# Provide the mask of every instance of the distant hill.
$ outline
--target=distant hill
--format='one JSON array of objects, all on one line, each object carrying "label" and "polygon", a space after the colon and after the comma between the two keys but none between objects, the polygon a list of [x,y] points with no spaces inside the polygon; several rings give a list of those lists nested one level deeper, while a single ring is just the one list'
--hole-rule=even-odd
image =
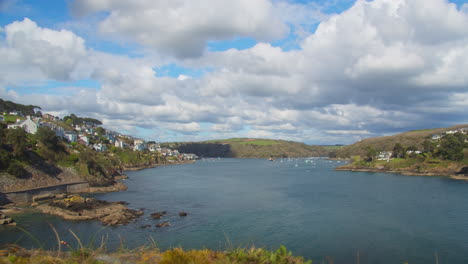
[{"label": "distant hill", "polygon": [[167,143],[161,145],[164,147],[171,147],[176,149],[180,152],[189,153],[193,153],[202,157],[224,157],[247,158],[290,157],[302,157],[323,156],[327,156],[331,150],[324,146],[313,146],[302,143],[290,141],[265,139],[243,138],[234,138],[230,139],[215,140],[199,142],[189,142]]},{"label": "distant hill", "polygon": [[432,135],[436,134],[440,134],[446,131],[454,130],[462,128],[467,128],[468,124],[463,124],[445,128],[440,128],[419,130],[415,130],[406,132],[391,136],[368,138],[357,142],[351,145],[345,146],[336,152],[337,157],[341,157],[343,158],[350,157],[354,155],[365,155],[367,147],[372,147],[378,151],[388,151],[392,150],[396,143],[400,143],[402,145],[406,147],[414,146],[418,149],[422,149],[423,143],[426,139],[431,139]]}]

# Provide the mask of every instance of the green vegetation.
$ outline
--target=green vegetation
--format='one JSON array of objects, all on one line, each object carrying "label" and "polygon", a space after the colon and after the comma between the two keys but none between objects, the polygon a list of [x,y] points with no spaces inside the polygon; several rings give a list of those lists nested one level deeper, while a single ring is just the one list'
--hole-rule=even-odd
[{"label": "green vegetation", "polygon": [[[14,245],[8,245],[8,247],[0,251],[0,263],[9,263],[13,264],[34,263],[70,264],[74,263],[89,264],[109,263],[174,264],[226,264],[230,263],[241,264],[251,264],[255,263],[272,264],[310,264],[313,262],[304,260],[304,258],[295,256],[283,246],[275,251],[272,251],[261,248],[241,248],[223,251],[215,251],[207,249],[199,250],[184,250],[181,248],[175,248],[162,252],[156,246],[137,248],[139,249],[129,250],[122,248],[112,254],[105,251],[105,244],[96,249],[85,248],[80,241],[77,249],[71,248],[66,242],[62,241],[59,244],[59,250],[55,252],[49,252],[41,250],[26,250]],[[72,251],[66,252],[61,252],[61,246],[67,246]]]},{"label": "green vegetation", "polygon": [[79,117],[74,114],[70,114],[72,115],[66,116],[63,119],[63,121],[68,125],[74,125],[72,126],[79,125],[87,124],[96,125],[102,125],[102,122],[96,119],[85,117]]},{"label": "green vegetation", "polygon": [[379,152],[372,146],[367,146],[365,154],[353,158],[353,163],[340,167],[340,169],[371,169],[395,171],[428,174],[450,175],[461,174],[467,174],[468,166],[468,135],[458,132],[453,134],[447,134],[438,140],[432,141],[428,139],[424,139],[422,143],[422,151],[419,151],[414,145],[406,146],[399,142],[395,143],[392,149],[392,159],[388,160],[376,160]]},{"label": "green vegetation", "polygon": [[[34,116],[35,114],[35,109],[42,109],[38,106],[32,105],[24,105],[15,103],[10,101],[6,101],[2,99],[0,99],[0,112],[9,114],[8,113],[13,111],[17,111],[24,116],[31,115],[29,116]],[[15,123],[16,121],[16,117],[14,121]]]},{"label": "green vegetation", "polygon": [[120,160],[124,166],[130,167],[135,166],[141,166],[154,164],[158,164],[166,160],[164,157],[158,153],[153,153],[146,151],[132,151],[134,150],[115,148],[110,149]]},{"label": "green vegetation", "polygon": [[271,140],[252,140],[250,141],[243,141],[238,143],[241,144],[246,144],[253,145],[264,146],[268,146],[280,144],[279,142]]},{"label": "green vegetation", "polygon": [[189,153],[193,153],[201,157],[226,157],[245,158],[296,157],[329,156],[330,152],[335,150],[320,146],[313,146],[302,143],[281,140],[261,139],[239,138],[232,138],[234,139],[213,140],[201,142],[191,142],[167,143],[160,145],[163,147],[172,147],[177,149],[181,152]]},{"label": "green vegetation", "polygon": [[468,127],[468,124],[464,124],[446,128],[429,129],[410,131],[391,136],[368,138],[355,143],[351,145],[345,146],[340,149],[336,152],[337,157],[344,158],[348,158],[355,155],[359,155],[363,156],[366,154],[368,146],[372,146],[377,152],[384,151],[391,151],[397,142],[401,144],[401,145],[406,147],[413,146],[421,151],[424,147],[424,143],[427,139],[430,141],[433,134],[440,134],[445,131]]},{"label": "green vegetation", "polygon": [[23,120],[27,119],[26,118],[18,116],[12,115],[4,115],[4,122],[9,123],[16,123],[17,121],[17,119]]}]

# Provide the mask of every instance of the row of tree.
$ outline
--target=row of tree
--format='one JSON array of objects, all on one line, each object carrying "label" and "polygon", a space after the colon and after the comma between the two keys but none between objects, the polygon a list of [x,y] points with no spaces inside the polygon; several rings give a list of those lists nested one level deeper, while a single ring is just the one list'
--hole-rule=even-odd
[{"label": "row of tree", "polygon": [[13,102],[0,99],[0,112],[4,112],[8,113],[13,111],[17,111],[22,114],[22,115],[27,116],[27,115],[32,116],[36,115],[39,111],[36,110],[41,109],[39,106],[31,105],[26,105],[18,104]]},{"label": "row of tree", "polygon": [[75,126],[76,125],[90,124],[95,126],[102,125],[102,122],[99,120],[93,118],[85,117],[79,117],[74,114],[70,114],[72,115],[66,116],[63,119],[63,120],[66,124]]}]

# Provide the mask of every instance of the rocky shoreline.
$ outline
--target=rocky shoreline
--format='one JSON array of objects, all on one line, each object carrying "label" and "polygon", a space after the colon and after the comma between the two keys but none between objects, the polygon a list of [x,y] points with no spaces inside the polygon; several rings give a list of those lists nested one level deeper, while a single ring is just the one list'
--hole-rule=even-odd
[{"label": "rocky shoreline", "polygon": [[418,172],[410,170],[388,170],[384,168],[364,168],[346,167],[346,165],[344,166],[338,167],[334,170],[340,171],[344,171],[367,172],[373,172],[392,173],[396,173],[404,175],[413,176],[427,176],[446,177],[451,179],[468,181],[468,176],[467,174],[445,173],[423,172]]},{"label": "rocky shoreline", "polygon": [[44,213],[59,216],[66,220],[97,220],[106,225],[118,225],[127,224],[144,214],[143,210],[134,210],[126,207],[127,202],[110,202],[89,198],[85,198],[78,195],[73,195],[54,199],[46,203],[36,205],[37,209]]},{"label": "rocky shoreline", "polygon": [[123,166],[122,169],[124,171],[136,171],[150,168],[154,168],[159,166],[172,165],[177,165],[194,163],[196,161],[192,160],[189,160],[185,161],[170,162],[155,164],[151,164],[132,166]]}]

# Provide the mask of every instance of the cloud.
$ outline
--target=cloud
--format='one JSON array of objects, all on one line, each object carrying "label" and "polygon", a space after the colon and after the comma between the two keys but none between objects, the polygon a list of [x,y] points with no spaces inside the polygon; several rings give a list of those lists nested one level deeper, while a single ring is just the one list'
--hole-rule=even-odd
[{"label": "cloud", "polygon": [[272,4],[267,0],[241,0],[237,1],[217,0],[185,1],[181,0],[169,1],[155,1],[149,0],[129,1],[119,0],[115,1],[99,0],[78,0],[73,3],[72,9],[78,14],[82,15],[103,11],[110,13],[98,26],[101,33],[136,42],[142,45],[153,48],[159,52],[172,54],[179,57],[193,57],[202,55],[207,42],[211,40],[225,40],[241,36],[246,37],[252,37],[259,40],[274,40],[285,36],[288,30],[287,26],[275,16]]},{"label": "cloud", "polygon": [[[0,80],[7,81],[25,80],[38,81],[46,79],[67,80],[72,79],[73,73],[83,56],[86,56],[86,50],[84,40],[73,33],[66,30],[57,31],[38,27],[36,23],[27,18],[22,21],[17,21],[5,26],[4,30],[6,37],[5,44],[0,46],[0,57],[2,57],[0,64],[0,69],[4,73]],[[23,78],[28,75],[31,77]],[[21,73],[27,72],[26,75]]]},{"label": "cloud", "polygon": [[186,134],[190,134],[195,133],[200,131],[201,129],[199,124],[194,122],[190,122],[192,123],[185,123],[187,124],[181,123],[176,123],[168,124],[166,127],[171,130],[182,133]]},{"label": "cloud", "polygon": [[[349,9],[339,14],[323,15],[320,8],[313,7],[294,21],[287,10],[298,10],[299,4],[261,1],[200,2],[200,6],[214,7],[222,3],[229,7],[201,10],[189,1],[86,1],[74,1],[74,10],[82,15],[109,12],[100,23],[100,30],[155,49],[160,53],[135,58],[90,49],[82,38],[70,31],[42,28],[28,18],[5,26],[5,39],[0,40],[0,81],[2,97],[14,98],[21,102],[41,105],[47,110],[58,112],[67,111],[87,114],[105,121],[105,125],[139,133],[139,128],[154,131],[170,140],[171,133],[186,140],[210,137],[250,136],[280,138],[318,143],[350,143],[362,136],[380,135],[418,128],[435,127],[466,122],[468,69],[468,13],[443,0],[392,0],[358,1]],[[20,89],[26,82],[69,81],[92,79],[99,83],[100,87],[78,88],[54,95],[41,93],[23,94]],[[315,31],[297,37],[299,49],[289,50],[274,45],[270,40],[280,38],[285,32],[285,21],[296,24],[312,15],[311,24],[321,22]],[[232,49],[214,52],[205,51],[206,41],[232,38],[236,36],[249,36],[264,40],[247,49]],[[202,76],[190,77],[183,74],[176,78],[162,76],[157,70],[167,63],[202,72]],[[283,16],[271,17],[281,11],[279,6],[286,10]],[[146,15],[156,11],[157,16]],[[171,58],[175,54],[180,58]]]}]

